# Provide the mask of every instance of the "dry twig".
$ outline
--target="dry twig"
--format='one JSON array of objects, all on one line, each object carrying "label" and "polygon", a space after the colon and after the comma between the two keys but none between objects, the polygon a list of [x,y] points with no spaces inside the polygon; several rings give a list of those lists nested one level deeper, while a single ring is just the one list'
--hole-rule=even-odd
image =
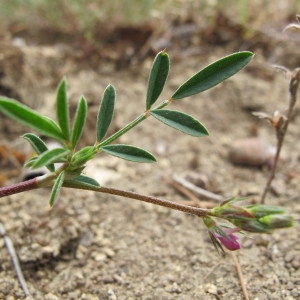
[{"label": "dry twig", "polygon": [[196,186],[190,182],[176,175],[173,175],[172,178],[174,181],[180,184],[189,190],[193,191],[196,194],[202,197],[206,197],[205,198],[217,201],[222,201],[226,200],[225,198],[221,196],[208,191],[197,186]]},{"label": "dry twig", "polygon": [[297,91],[299,86],[300,80],[300,68],[297,68],[291,73],[291,77],[289,87],[289,91],[290,95],[288,111],[286,117],[278,118],[278,120],[272,120],[271,124],[275,128],[276,132],[277,140],[277,148],[274,162],[269,178],[267,182],[261,198],[261,203],[264,203],[267,194],[270,189],[271,184],[275,176],[276,171],[282,147],[289,123],[292,117],[293,110],[296,103],[297,97]]},{"label": "dry twig", "polygon": [[11,240],[6,234],[5,228],[4,227],[2,223],[0,223],[0,236],[2,236],[4,240],[6,246],[10,256],[11,256],[12,262],[14,267],[20,284],[23,290],[25,295],[30,299],[33,299],[30,293],[28,288],[24,277],[22,272],[18,257],[15,250],[14,246]]},{"label": "dry twig", "polygon": [[245,283],[243,275],[242,270],[237,257],[235,253],[233,252],[231,252],[232,256],[237,272],[242,289],[245,300],[249,300],[249,297],[247,289]]}]

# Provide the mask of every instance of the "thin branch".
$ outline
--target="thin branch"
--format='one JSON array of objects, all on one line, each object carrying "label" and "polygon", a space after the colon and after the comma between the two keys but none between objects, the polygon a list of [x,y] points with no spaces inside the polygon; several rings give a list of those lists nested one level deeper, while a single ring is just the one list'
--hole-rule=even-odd
[{"label": "thin branch", "polygon": [[237,257],[235,253],[233,252],[231,252],[232,256],[237,272],[240,283],[242,288],[243,294],[245,298],[245,300],[249,300],[249,297],[247,289],[245,283],[243,275],[242,270]]},{"label": "thin branch", "polygon": [[275,176],[280,154],[284,140],[288,127],[289,123],[291,120],[293,111],[297,98],[297,91],[299,86],[300,80],[300,68],[297,68],[292,72],[291,77],[289,88],[290,98],[289,102],[289,106],[287,114],[286,119],[276,127],[277,143],[277,148],[273,166],[271,171],[263,193],[261,199],[261,203],[264,203],[265,201],[266,196],[270,189],[271,184]]},{"label": "thin branch", "polygon": [[26,283],[25,279],[23,275],[19,261],[13,244],[11,240],[6,234],[5,229],[2,223],[0,223],[0,236],[2,236],[4,240],[6,246],[10,256],[11,256],[12,262],[18,278],[20,284],[23,290],[25,295],[31,299],[33,299],[30,293]]}]

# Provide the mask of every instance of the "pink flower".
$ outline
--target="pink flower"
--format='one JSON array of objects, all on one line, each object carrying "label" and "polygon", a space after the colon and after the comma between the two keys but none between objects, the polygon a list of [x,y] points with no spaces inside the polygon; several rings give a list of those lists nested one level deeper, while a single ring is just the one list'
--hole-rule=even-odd
[{"label": "pink flower", "polygon": [[203,220],[208,229],[210,237],[216,249],[221,251],[224,252],[223,246],[229,250],[232,251],[240,249],[240,245],[238,241],[238,237],[232,233],[239,232],[240,228],[236,227],[232,228],[221,226],[223,225],[218,225],[214,219],[210,217],[204,217]]},{"label": "pink flower", "polygon": [[[231,233],[237,231],[236,228],[230,229],[232,228],[223,228],[222,230],[225,234],[226,235],[221,235],[216,232],[212,233],[213,236],[218,239],[221,244],[227,248],[227,249],[232,251],[240,249],[240,245],[238,241],[238,237]],[[238,230],[239,232],[239,229]]]}]

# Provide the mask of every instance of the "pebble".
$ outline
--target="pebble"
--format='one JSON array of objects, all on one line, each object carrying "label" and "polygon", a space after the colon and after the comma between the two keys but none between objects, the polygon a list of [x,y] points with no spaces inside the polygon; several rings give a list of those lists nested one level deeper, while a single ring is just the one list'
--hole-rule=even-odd
[{"label": "pebble", "polygon": [[59,298],[55,295],[51,293],[49,293],[45,295],[45,300],[59,300]]},{"label": "pebble", "polygon": [[211,283],[207,284],[206,283],[205,290],[205,291],[211,294],[216,295],[217,295],[217,286],[213,284],[209,284]]},{"label": "pebble", "polygon": [[179,285],[175,282],[173,282],[173,284],[166,287],[166,291],[172,293],[180,294],[182,291],[182,290]]},{"label": "pebble", "polygon": [[247,139],[236,140],[231,146],[229,152],[229,160],[234,164],[255,167],[260,167],[265,165],[271,167],[274,162],[275,153],[277,149],[264,140],[260,138],[245,138]]}]

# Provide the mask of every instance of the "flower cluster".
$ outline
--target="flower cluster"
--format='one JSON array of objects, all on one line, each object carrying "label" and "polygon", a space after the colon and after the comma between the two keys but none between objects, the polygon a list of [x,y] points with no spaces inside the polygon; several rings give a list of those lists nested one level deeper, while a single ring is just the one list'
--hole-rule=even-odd
[{"label": "flower cluster", "polygon": [[[261,233],[270,233],[272,230],[291,227],[294,225],[294,220],[292,216],[286,214],[286,211],[280,207],[271,205],[263,205],[259,204],[255,205],[240,206],[235,203],[243,199],[233,198],[224,202],[219,206],[215,207],[210,210],[210,216],[204,217],[203,219],[204,223],[208,229],[210,236],[215,247],[223,251],[223,246],[229,250],[236,250],[241,248],[238,242],[238,238],[233,233],[244,231],[244,232]],[[219,224],[215,221],[214,217],[220,218],[228,221],[232,224],[230,228],[227,224]]]}]

